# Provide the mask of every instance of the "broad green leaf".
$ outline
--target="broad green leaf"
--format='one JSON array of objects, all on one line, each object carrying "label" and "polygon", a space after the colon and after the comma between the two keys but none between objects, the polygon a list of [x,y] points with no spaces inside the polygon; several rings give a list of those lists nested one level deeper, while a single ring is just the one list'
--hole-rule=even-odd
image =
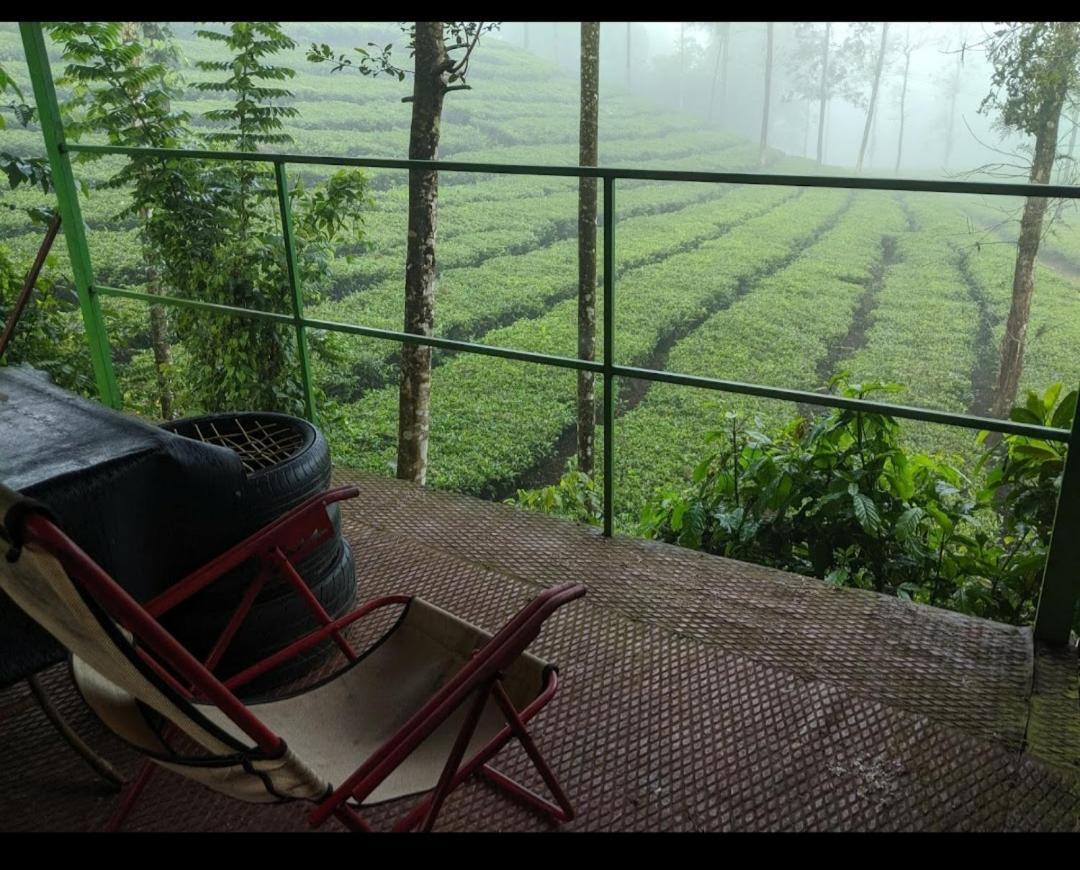
[{"label": "broad green leaf", "polygon": [[861,527],[871,536],[876,537],[880,529],[880,518],[875,502],[867,495],[857,492],[852,495],[852,500],[854,513]]}]

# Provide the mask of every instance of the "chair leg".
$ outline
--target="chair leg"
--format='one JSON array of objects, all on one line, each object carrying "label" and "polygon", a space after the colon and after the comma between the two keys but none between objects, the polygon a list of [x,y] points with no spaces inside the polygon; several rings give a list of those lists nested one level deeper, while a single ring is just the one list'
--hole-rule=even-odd
[{"label": "chair leg", "polygon": [[572,820],[574,816],[573,809],[569,805],[561,807],[541,797],[531,790],[485,763],[478,771],[481,776],[493,786],[503,791],[509,796],[522,802],[542,815],[549,817],[554,821],[563,822]]},{"label": "chair leg", "polygon": [[435,791],[430,800],[421,828],[425,832],[431,832],[436,817],[453,784],[454,779],[468,745],[474,733],[487,702],[491,689],[490,684],[479,689],[476,698],[463,724],[441,775]]},{"label": "chair leg", "polygon": [[[511,729],[523,747],[561,809],[561,813],[553,816],[560,821],[571,821],[574,817],[574,809],[550,767],[539,751],[501,683],[496,683],[494,688],[496,699]],[[520,786],[485,765],[483,772],[490,778],[491,774],[496,774],[508,783],[512,783],[520,789]],[[524,791],[549,807],[549,803],[541,800],[526,789]]]},{"label": "chair leg", "polygon": [[27,680],[31,693],[52,725],[77,754],[102,778],[108,782],[114,791],[120,791],[125,783],[123,776],[107,761],[86,744],[75,732],[55,707],[36,675],[31,675]]},{"label": "chair leg", "polygon": [[360,832],[371,833],[373,830],[366,820],[357,812],[346,805],[342,805],[334,811],[334,816],[340,820],[350,832]]},{"label": "chair leg", "polygon": [[[521,800],[532,808],[558,822],[571,821],[575,815],[573,807],[546,761],[540,753],[526,727],[500,683],[496,680],[493,690],[508,724],[499,734],[456,771],[445,790],[448,795],[476,772],[494,786]],[[518,739],[558,803],[553,804],[486,764],[514,737]],[[416,805],[392,827],[395,832],[411,831],[424,818],[430,814],[439,790]]]},{"label": "chair leg", "polygon": [[137,776],[130,783],[122,796],[119,804],[106,824],[104,830],[108,832],[115,832],[119,831],[148,782],[156,767],[151,761],[145,761]]}]

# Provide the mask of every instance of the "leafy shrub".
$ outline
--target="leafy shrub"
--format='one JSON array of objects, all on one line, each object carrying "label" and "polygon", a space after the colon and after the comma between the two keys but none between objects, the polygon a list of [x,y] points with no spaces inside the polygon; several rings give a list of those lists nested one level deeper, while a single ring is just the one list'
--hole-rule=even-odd
[{"label": "leafy shrub", "polygon": [[603,521],[603,498],[602,485],[590,475],[576,468],[576,456],[571,462],[571,467],[556,484],[532,490],[519,489],[515,498],[506,501],[525,509],[549,513],[592,525],[601,525]]},{"label": "leafy shrub", "polygon": [[[663,491],[642,510],[641,531],[648,536],[713,553],[818,577],[834,585],[860,587],[1013,623],[1027,623],[1033,619],[1064,460],[1061,445],[1008,435],[986,453],[981,466],[990,469],[980,486],[939,457],[904,449],[898,421],[887,415],[838,410],[812,422],[800,416],[772,435],[757,430],[735,413],[728,413],[725,427],[706,436],[708,451],[693,472],[693,485],[682,491]],[[1049,425],[1066,425],[1076,409],[1076,391],[1057,402],[1062,386],[1056,384],[1043,395],[1029,394],[1026,405],[1014,411],[1014,419]],[[860,398],[903,389],[900,385],[879,383],[848,384],[843,373],[830,382],[844,396]]]}]

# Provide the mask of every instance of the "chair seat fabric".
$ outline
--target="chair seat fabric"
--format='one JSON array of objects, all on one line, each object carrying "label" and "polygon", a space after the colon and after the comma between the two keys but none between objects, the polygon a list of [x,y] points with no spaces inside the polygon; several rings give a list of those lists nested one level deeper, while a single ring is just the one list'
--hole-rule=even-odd
[{"label": "chair seat fabric", "polygon": [[[465,665],[473,651],[491,637],[488,633],[421,599],[413,598],[398,623],[382,640],[357,661],[320,684],[291,696],[247,705],[253,714],[285,740],[291,751],[321,779],[335,786],[345,780]],[[469,707],[463,703],[363,801],[366,806],[434,789]],[[541,694],[550,665],[526,652],[503,676],[503,685],[518,711]],[[499,732],[507,722],[494,701],[489,699],[466,753],[468,758]],[[218,708],[208,705],[195,705],[206,717],[242,740],[244,735]]]}]

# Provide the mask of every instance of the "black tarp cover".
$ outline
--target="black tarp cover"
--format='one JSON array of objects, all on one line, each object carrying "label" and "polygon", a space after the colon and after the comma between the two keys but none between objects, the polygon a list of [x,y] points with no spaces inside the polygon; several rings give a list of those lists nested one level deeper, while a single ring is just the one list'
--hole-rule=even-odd
[{"label": "black tarp cover", "polygon": [[[51,383],[45,374],[27,367],[0,367],[0,482],[44,503],[57,515],[65,532],[137,599],[148,599],[235,542],[243,471],[239,458],[227,449],[204,444],[161,430],[154,425],[67,392]],[[0,593],[0,688],[63,659],[62,648]]]}]

